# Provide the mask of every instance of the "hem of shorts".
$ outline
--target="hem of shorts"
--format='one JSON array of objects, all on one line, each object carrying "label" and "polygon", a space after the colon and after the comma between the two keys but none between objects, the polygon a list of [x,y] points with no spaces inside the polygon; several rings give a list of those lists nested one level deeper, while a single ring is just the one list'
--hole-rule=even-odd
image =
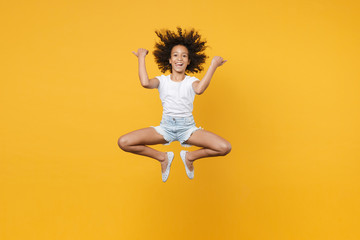
[{"label": "hem of shorts", "polygon": [[172,141],[167,140],[162,132],[158,130],[159,129],[154,126],[150,126],[155,129],[156,132],[163,136],[164,140],[168,142],[163,144],[164,145],[169,145]]},{"label": "hem of shorts", "polygon": [[191,147],[194,145],[187,144],[183,142],[185,142],[190,138],[193,133],[204,128],[200,127],[199,127],[195,129],[191,132],[190,133],[188,137],[184,141],[180,142],[181,146],[186,147]]}]

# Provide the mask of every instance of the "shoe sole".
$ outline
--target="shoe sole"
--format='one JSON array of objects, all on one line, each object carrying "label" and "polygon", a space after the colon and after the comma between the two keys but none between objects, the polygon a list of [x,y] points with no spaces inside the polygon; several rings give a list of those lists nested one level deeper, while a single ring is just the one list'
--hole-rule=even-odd
[{"label": "shoe sole", "polygon": [[162,174],[162,178],[164,173],[165,175],[167,172],[167,176],[165,180],[163,178],[162,181],[165,182],[166,182],[169,177],[171,165],[174,158],[174,153],[170,152],[169,151],[171,158],[170,160],[169,158],[169,154],[167,154],[168,159],[169,161],[165,172],[163,173]]},{"label": "shoe sole", "polygon": [[[180,155],[182,160],[184,164],[186,173],[189,179],[193,179],[194,177],[194,170],[192,171],[189,170],[186,164],[186,155],[187,151],[183,151],[185,150],[181,151]],[[189,176],[189,174],[192,174],[192,176]],[[184,154],[184,159],[183,157]]]}]

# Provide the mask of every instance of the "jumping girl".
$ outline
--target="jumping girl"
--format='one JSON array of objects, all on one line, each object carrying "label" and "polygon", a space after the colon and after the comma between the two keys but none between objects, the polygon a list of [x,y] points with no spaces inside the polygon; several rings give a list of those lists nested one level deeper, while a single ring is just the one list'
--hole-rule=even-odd
[{"label": "jumping girl", "polygon": [[206,157],[223,156],[227,154],[231,151],[231,146],[229,142],[223,138],[209,131],[196,127],[192,113],[193,109],[193,103],[195,95],[200,95],[206,90],[215,71],[218,67],[223,65],[227,61],[217,55],[213,58],[211,64],[202,80],[187,75],[188,72],[193,73],[201,72],[203,70],[202,65],[207,57],[204,53],[206,41],[202,40],[198,32],[193,29],[189,31],[185,31],[178,27],[177,32],[168,30],[160,31],[154,31],[160,40],[155,46],[153,53],[160,70],[164,73],[169,69],[172,74],[158,76],[149,80],[145,64],[145,58],[149,51],[140,47],[137,52],[133,52],[138,59],[139,69],[139,76],[141,84],[144,88],[152,89],[157,88],[159,92],[163,108],[163,113],[161,122],[159,126],[140,129],[126,134],[120,137],[118,141],[119,147],[124,151],[146,156],[155,159],[161,163],[162,181],[166,182],[168,178],[172,161],[174,157],[174,152],[161,152],[147,146],[148,145],[161,144],[167,145],[174,141],[179,141],[181,145],[186,147],[194,145],[202,148],[194,151],[181,151],[180,156],[184,164],[187,175],[192,180],[194,176],[194,161]]}]

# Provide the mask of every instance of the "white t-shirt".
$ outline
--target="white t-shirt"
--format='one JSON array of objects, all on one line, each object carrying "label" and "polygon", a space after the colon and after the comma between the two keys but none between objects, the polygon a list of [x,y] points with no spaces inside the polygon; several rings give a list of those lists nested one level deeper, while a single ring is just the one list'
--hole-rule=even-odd
[{"label": "white t-shirt", "polygon": [[192,116],[193,106],[193,102],[196,94],[192,86],[194,81],[200,81],[195,77],[191,77],[186,74],[185,79],[180,82],[176,82],[170,79],[170,75],[165,76],[165,75],[155,77],[159,79],[159,84],[158,89],[162,103],[163,109],[163,114],[175,117],[188,117]]}]

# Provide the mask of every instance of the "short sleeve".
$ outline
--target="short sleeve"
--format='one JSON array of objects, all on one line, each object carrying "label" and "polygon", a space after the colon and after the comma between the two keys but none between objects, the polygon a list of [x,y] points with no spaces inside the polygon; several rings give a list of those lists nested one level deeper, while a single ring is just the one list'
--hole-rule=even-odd
[{"label": "short sleeve", "polygon": [[159,84],[158,89],[159,89],[163,82],[166,76],[164,75],[160,75],[162,76],[157,76],[155,77],[159,80]]},{"label": "short sleeve", "polygon": [[195,77],[190,77],[191,84],[196,81],[201,81]]},{"label": "short sleeve", "polygon": [[195,77],[190,77],[189,82],[189,86],[192,90],[192,92],[196,93],[195,92],[193,88],[193,85],[192,84],[196,81],[201,81]]}]

